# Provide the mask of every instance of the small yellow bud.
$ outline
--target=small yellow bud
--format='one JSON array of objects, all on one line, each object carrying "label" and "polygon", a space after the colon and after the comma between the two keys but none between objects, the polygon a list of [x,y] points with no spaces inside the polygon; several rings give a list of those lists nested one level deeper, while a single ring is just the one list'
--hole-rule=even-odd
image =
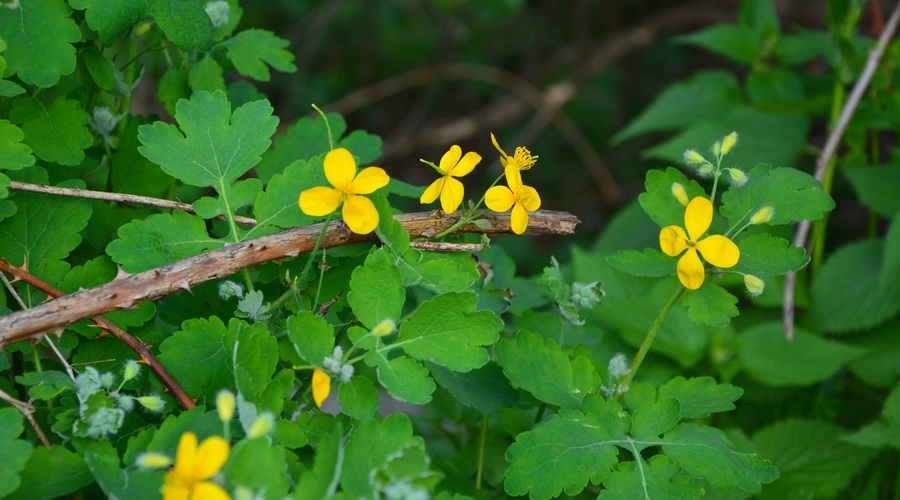
[{"label": "small yellow bud", "polygon": [[137,376],[140,371],[140,366],[135,360],[126,361],[123,376],[123,382],[130,380]]},{"label": "small yellow bud", "polygon": [[322,403],[326,400],[330,392],[331,384],[331,380],[327,373],[318,368],[315,368],[312,377],[312,389],[313,397],[317,407],[321,408]]},{"label": "small yellow bud", "polygon": [[217,394],[216,401],[216,405],[218,414],[221,421],[225,423],[230,422],[234,415],[236,404],[236,399],[233,393],[227,390],[222,390]]},{"label": "small yellow bud", "polygon": [[713,175],[713,168],[711,164],[707,163],[703,163],[697,170],[697,174],[702,177],[708,177]]},{"label": "small yellow bud", "polygon": [[728,154],[733,148],[736,144],[738,139],[738,135],[735,131],[725,136],[721,144],[721,154]]},{"label": "small yellow bud", "polygon": [[388,335],[392,333],[396,330],[396,326],[393,320],[389,319],[385,319],[377,325],[370,332],[377,337],[382,337]]},{"label": "small yellow bud", "polygon": [[248,437],[251,439],[255,439],[263,436],[267,434],[271,431],[275,424],[273,416],[269,413],[265,412],[258,417],[251,426],[248,432]]},{"label": "small yellow bud", "polygon": [[696,165],[701,164],[706,162],[705,158],[696,151],[694,150],[686,150],[684,154],[684,160],[687,165]]},{"label": "small yellow bud", "polygon": [[750,224],[757,225],[767,223],[773,219],[774,213],[774,208],[770,206],[765,206],[752,215],[750,219]]},{"label": "small yellow bud", "polygon": [[156,396],[144,396],[136,398],[139,403],[147,409],[154,412],[159,412],[163,410],[165,403],[160,397]]},{"label": "small yellow bud", "polygon": [[744,282],[746,287],[748,291],[751,296],[755,297],[763,293],[765,286],[765,282],[761,279],[753,275],[745,274],[744,277]]},{"label": "small yellow bud", "polygon": [[743,186],[747,183],[748,179],[747,175],[743,171],[739,169],[733,168],[728,168],[728,172],[731,182],[734,186],[739,188]]},{"label": "small yellow bud", "polygon": [[717,157],[719,157],[722,153],[722,143],[718,140],[713,146],[713,154]]},{"label": "small yellow bud", "polygon": [[686,207],[689,203],[689,199],[685,189],[683,185],[676,182],[671,185],[671,191],[673,195],[682,206]]},{"label": "small yellow bud", "polygon": [[140,468],[155,469],[160,469],[169,467],[172,463],[172,459],[165,455],[158,453],[147,452],[149,453],[144,453],[138,456],[136,463]]}]

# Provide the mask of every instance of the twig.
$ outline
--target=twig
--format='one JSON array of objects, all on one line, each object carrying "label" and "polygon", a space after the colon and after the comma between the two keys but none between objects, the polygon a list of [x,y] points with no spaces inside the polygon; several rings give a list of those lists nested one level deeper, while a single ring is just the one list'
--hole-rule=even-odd
[{"label": "twig", "polygon": [[483,250],[483,244],[463,243],[439,242],[424,241],[426,242],[410,242],[410,247],[418,250],[440,252],[478,252]]},{"label": "twig", "polygon": [[[97,313],[84,316],[68,323],[70,324],[89,317],[101,328],[112,335],[141,357],[141,361],[149,365],[152,370],[184,409],[191,409],[195,407],[195,403],[191,399],[149,350],[150,346],[140,341]],[[24,282],[57,299],[39,306],[1,317],[8,318],[17,314],[33,312],[47,304],[51,304],[72,295],[67,295],[21,268],[11,265],[7,259],[0,259],[0,271],[4,271],[13,275]],[[5,327],[0,327],[0,349],[6,344],[7,331]],[[70,376],[74,379],[74,375],[71,367],[57,350],[57,355],[61,358]],[[38,338],[41,336],[31,336],[27,338]],[[57,329],[60,333],[63,329]],[[55,345],[51,344],[55,351]]]},{"label": "twig", "polygon": [[18,400],[14,398],[0,388],[0,399],[17,409],[29,422],[37,435],[39,439],[46,448],[52,448],[51,444],[37,422],[33,419],[34,408],[31,404]]},{"label": "twig", "polygon": [[[835,154],[845,131],[869,84],[879,64],[885,49],[895,33],[900,22],[900,2],[898,2],[893,11],[875,47],[870,53],[863,71],[856,83],[837,120],[816,163],[815,178],[822,182],[827,171],[828,166]],[[788,341],[793,340],[794,326],[794,298],[796,283],[796,272],[791,272],[785,276],[782,312],[783,325],[785,330],[785,335]],[[811,225],[811,221],[805,220],[798,225],[793,244],[799,247],[805,247]]]},{"label": "twig", "polygon": [[[180,290],[187,290],[201,283],[223,277],[257,264],[296,256],[312,249],[322,229],[322,223],[309,226],[291,229],[234,244],[152,270],[119,278],[107,284],[54,299],[32,308],[0,317],[0,347],[23,340],[38,339],[47,333],[61,333],[65,327],[80,320],[93,317],[105,329],[118,336],[104,319],[95,317],[112,311],[133,308],[143,301],[160,299]],[[429,237],[454,225],[459,219],[459,213],[421,212],[394,216],[413,237]],[[565,212],[540,210],[529,214],[529,224],[526,234],[572,234],[580,219]],[[342,223],[332,223],[325,232],[320,248],[325,249],[347,244],[375,240],[376,234],[360,235],[354,234]],[[511,232],[509,215],[490,212],[483,217],[490,223],[489,229],[484,230],[471,223],[459,227],[458,232],[494,234]],[[148,361],[155,360],[135,338],[123,335],[137,348]],[[4,259],[0,259],[0,269],[17,275],[21,272]]]},{"label": "twig", "polygon": [[[8,187],[15,190],[25,191],[62,196],[100,200],[149,206],[169,210],[181,210],[191,213],[196,213],[191,205],[187,203],[136,195],[77,189],[43,185],[12,181]],[[252,226],[256,224],[256,219],[235,215],[234,219],[237,224]],[[227,220],[223,214],[214,218],[221,220]]]}]

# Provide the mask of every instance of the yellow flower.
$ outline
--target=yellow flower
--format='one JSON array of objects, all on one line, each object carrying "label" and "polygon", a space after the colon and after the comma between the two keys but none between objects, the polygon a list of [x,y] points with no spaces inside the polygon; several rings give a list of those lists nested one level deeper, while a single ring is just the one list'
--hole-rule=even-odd
[{"label": "yellow flower", "polygon": [[512,207],[511,220],[511,226],[515,234],[522,234],[528,226],[528,212],[540,209],[541,201],[537,191],[533,188],[522,184],[520,174],[518,170],[507,169],[505,175],[509,187],[503,186],[495,186],[489,189],[485,196],[485,203],[488,208],[496,212],[505,212]]},{"label": "yellow flower", "polygon": [[529,150],[524,147],[517,147],[511,158],[499,145],[493,134],[491,132],[491,139],[494,146],[501,153],[501,162],[507,175],[512,171],[517,176],[518,184],[522,185],[521,178],[521,171],[530,169],[536,163],[538,156],[532,157]]},{"label": "yellow flower", "polygon": [[454,145],[442,157],[440,161],[439,170],[442,176],[429,186],[419,199],[422,204],[428,204],[433,202],[440,196],[442,208],[445,213],[450,213],[456,210],[463,201],[464,193],[464,188],[461,182],[454,178],[463,176],[471,172],[482,159],[477,153],[469,152],[462,156],[462,150],[458,145]]},{"label": "yellow flower", "polygon": [[705,270],[700,256],[715,267],[726,268],[734,266],[739,260],[740,252],[736,244],[723,235],[712,235],[701,240],[700,238],[710,227],[713,216],[713,207],[711,202],[703,197],[694,197],[686,208],[684,219],[687,232],[679,226],[672,225],[661,229],[659,237],[661,250],[666,254],[673,257],[687,250],[677,263],[677,273],[680,281],[687,289],[696,290],[701,286],[705,277]]},{"label": "yellow flower", "polygon": [[352,232],[359,234],[367,234],[374,230],[379,221],[378,213],[372,201],[362,195],[369,194],[388,184],[390,179],[384,170],[378,167],[368,167],[357,173],[356,163],[349,151],[343,148],[339,148],[327,153],[324,162],[324,169],[327,180],[333,187],[320,186],[305,190],[299,196],[299,206],[303,212],[311,216],[325,216],[332,213],[342,204],[342,217]]},{"label": "yellow flower", "polygon": [[331,379],[324,371],[318,368],[315,368],[312,377],[312,389],[313,397],[317,407],[321,408],[322,403],[326,400],[329,395],[331,386]]},{"label": "yellow flower", "polygon": [[222,437],[212,436],[203,441],[198,448],[197,443],[197,436],[192,431],[182,434],[179,443],[174,467],[166,474],[161,492],[164,500],[214,500],[230,498],[227,492],[219,485],[209,481],[221,468],[227,460],[229,452],[229,445]]}]

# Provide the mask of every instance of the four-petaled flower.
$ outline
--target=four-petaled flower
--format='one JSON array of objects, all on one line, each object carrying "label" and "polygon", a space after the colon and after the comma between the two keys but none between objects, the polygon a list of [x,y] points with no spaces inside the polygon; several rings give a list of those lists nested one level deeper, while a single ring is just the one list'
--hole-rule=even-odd
[{"label": "four-petaled flower", "polygon": [[420,202],[424,204],[432,203],[440,196],[441,205],[444,212],[448,214],[456,210],[463,201],[464,193],[463,184],[454,177],[461,177],[471,172],[482,159],[477,153],[469,152],[463,156],[461,148],[457,145],[453,145],[440,159],[439,170],[442,176],[433,182],[420,197]]},{"label": "four-petaled flower", "polygon": [[528,149],[521,146],[516,148],[513,156],[509,156],[499,145],[493,134],[491,134],[491,139],[494,146],[501,153],[501,162],[508,177],[511,172],[517,177],[518,184],[522,185],[521,176],[521,171],[530,169],[536,163],[538,156],[532,157]]},{"label": "four-petaled flower", "polygon": [[305,190],[300,194],[299,205],[302,211],[308,215],[317,217],[329,215],[342,205],[342,217],[352,232],[359,234],[367,234],[375,229],[379,221],[378,212],[371,200],[362,195],[369,194],[388,184],[390,179],[384,170],[378,167],[368,167],[357,173],[357,165],[349,151],[343,148],[331,150],[325,157],[324,168],[326,178],[333,187],[320,186]]},{"label": "four-petaled flower", "polygon": [[227,460],[229,453],[229,445],[222,437],[212,436],[204,440],[198,447],[196,434],[192,432],[185,432],[180,439],[173,468],[165,475],[164,484],[161,491],[164,500],[213,500],[230,498],[227,492],[219,485],[208,480],[217,474]]},{"label": "four-petaled flower", "polygon": [[673,225],[662,228],[659,235],[660,247],[665,254],[674,257],[685,252],[678,262],[676,268],[679,279],[687,289],[696,290],[702,285],[705,277],[705,269],[700,256],[715,267],[728,268],[738,263],[740,251],[736,244],[723,235],[713,235],[700,239],[711,225],[713,216],[713,204],[707,199],[699,196],[692,199],[686,208],[684,218],[686,231],[681,227]]},{"label": "four-petaled flower", "polygon": [[514,234],[522,234],[528,226],[528,211],[534,211],[540,208],[541,201],[537,191],[533,188],[522,184],[519,171],[507,168],[505,174],[506,179],[509,187],[503,186],[495,186],[489,189],[485,196],[485,203],[488,208],[496,212],[505,212],[512,207],[511,220],[511,226]]}]

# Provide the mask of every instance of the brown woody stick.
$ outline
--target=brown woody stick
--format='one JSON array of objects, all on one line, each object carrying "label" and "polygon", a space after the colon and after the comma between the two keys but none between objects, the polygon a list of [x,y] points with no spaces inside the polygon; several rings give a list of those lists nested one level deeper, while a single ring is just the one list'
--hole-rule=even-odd
[{"label": "brown woody stick", "polygon": [[[270,261],[292,257],[311,250],[322,228],[321,223],[305,227],[290,229],[231,245],[155,269],[117,279],[107,284],[54,299],[36,307],[0,317],[0,347],[23,340],[38,339],[48,333],[61,333],[65,327],[83,319],[95,317],[112,311],[135,308],[142,301],[159,299],[181,290],[187,290],[200,283],[227,276],[251,266]],[[447,215],[436,212],[420,212],[394,216],[413,237],[431,237],[450,227],[459,220],[459,212]],[[572,234],[580,219],[565,212],[540,210],[530,214],[527,234]],[[376,240],[376,234],[361,235],[353,234],[341,221],[330,224],[320,246],[324,249],[352,243]],[[497,234],[511,232],[509,215],[490,212],[484,216],[492,226],[485,231],[472,224],[461,225],[457,232]]]}]

